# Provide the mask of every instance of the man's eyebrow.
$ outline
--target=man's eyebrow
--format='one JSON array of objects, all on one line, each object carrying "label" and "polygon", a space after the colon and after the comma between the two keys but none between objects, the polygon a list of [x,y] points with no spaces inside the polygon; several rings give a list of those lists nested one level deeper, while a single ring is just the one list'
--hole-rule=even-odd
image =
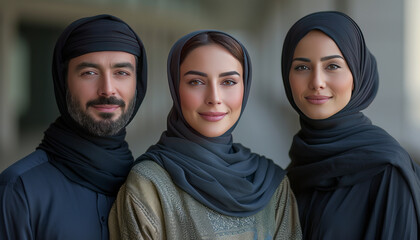
[{"label": "man's eyebrow", "polygon": [[80,63],[77,65],[75,69],[77,70],[75,71],[83,70],[81,69],[88,68],[99,68],[99,65],[97,64],[92,63],[88,62],[84,62]]},{"label": "man's eyebrow", "polygon": [[133,71],[135,70],[134,66],[129,62],[120,62],[122,63],[117,63],[113,65],[113,68],[128,68]]},{"label": "man's eyebrow", "polygon": [[326,56],[321,58],[321,61],[325,61],[330,59],[339,58],[344,59],[342,56],[338,55],[329,55],[331,56]]},{"label": "man's eyebrow", "polygon": [[236,71],[228,71],[230,72],[226,72],[219,74],[219,77],[223,77],[227,76],[236,75],[240,76],[240,74]]},{"label": "man's eyebrow", "polygon": [[184,76],[189,75],[197,75],[205,77],[207,77],[207,74],[199,71],[197,71],[192,70],[187,72],[184,74]]},{"label": "man's eyebrow", "polygon": [[[76,66],[76,71],[79,71],[85,68],[94,68],[99,69],[101,65],[89,62],[82,62]],[[133,71],[134,71],[135,67],[129,62],[120,62],[122,63],[117,63],[112,66],[112,68],[128,68]]]}]

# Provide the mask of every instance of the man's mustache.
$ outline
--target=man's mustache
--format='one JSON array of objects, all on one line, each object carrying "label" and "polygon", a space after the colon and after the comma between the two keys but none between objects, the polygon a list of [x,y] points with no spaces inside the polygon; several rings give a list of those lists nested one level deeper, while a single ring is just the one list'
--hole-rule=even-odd
[{"label": "man's mustache", "polygon": [[125,107],[126,104],[125,103],[122,99],[119,99],[115,97],[111,96],[112,97],[100,97],[94,100],[89,101],[86,103],[86,107],[89,107],[95,105],[117,105],[121,107]]}]

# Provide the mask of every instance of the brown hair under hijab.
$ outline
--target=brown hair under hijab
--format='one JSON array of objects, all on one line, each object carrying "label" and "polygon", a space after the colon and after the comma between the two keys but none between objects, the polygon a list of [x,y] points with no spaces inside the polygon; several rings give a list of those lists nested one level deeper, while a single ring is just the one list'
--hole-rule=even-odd
[{"label": "brown hair under hijab", "polygon": [[231,53],[233,57],[234,57],[240,62],[243,68],[244,62],[244,54],[241,47],[239,43],[232,38],[224,34],[219,33],[215,32],[205,32],[197,35],[193,37],[186,43],[182,49],[180,57],[180,65],[190,52],[198,47],[213,44],[219,45],[223,47]]}]

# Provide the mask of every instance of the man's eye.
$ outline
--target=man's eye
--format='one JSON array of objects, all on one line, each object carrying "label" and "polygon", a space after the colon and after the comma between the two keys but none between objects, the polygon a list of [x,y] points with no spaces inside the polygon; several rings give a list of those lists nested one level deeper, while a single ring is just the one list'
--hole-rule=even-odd
[{"label": "man's eye", "polygon": [[119,75],[126,76],[131,75],[127,72],[124,71],[120,71],[116,73]]},{"label": "man's eye", "polygon": [[95,72],[91,71],[84,71],[86,72],[82,72],[81,76],[82,74],[82,76],[91,75],[95,75]]}]

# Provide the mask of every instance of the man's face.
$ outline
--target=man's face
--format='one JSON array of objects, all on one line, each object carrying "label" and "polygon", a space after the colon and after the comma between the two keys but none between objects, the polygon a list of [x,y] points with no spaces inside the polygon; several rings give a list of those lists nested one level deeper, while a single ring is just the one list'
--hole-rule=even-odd
[{"label": "man's face", "polygon": [[117,134],[128,122],[134,110],[136,90],[136,61],[134,55],[125,52],[111,51],[103,51],[101,52],[93,52],[79,56],[70,60],[68,66],[67,81],[68,89],[66,98],[69,112],[72,118],[92,134],[98,136],[107,136]]}]

